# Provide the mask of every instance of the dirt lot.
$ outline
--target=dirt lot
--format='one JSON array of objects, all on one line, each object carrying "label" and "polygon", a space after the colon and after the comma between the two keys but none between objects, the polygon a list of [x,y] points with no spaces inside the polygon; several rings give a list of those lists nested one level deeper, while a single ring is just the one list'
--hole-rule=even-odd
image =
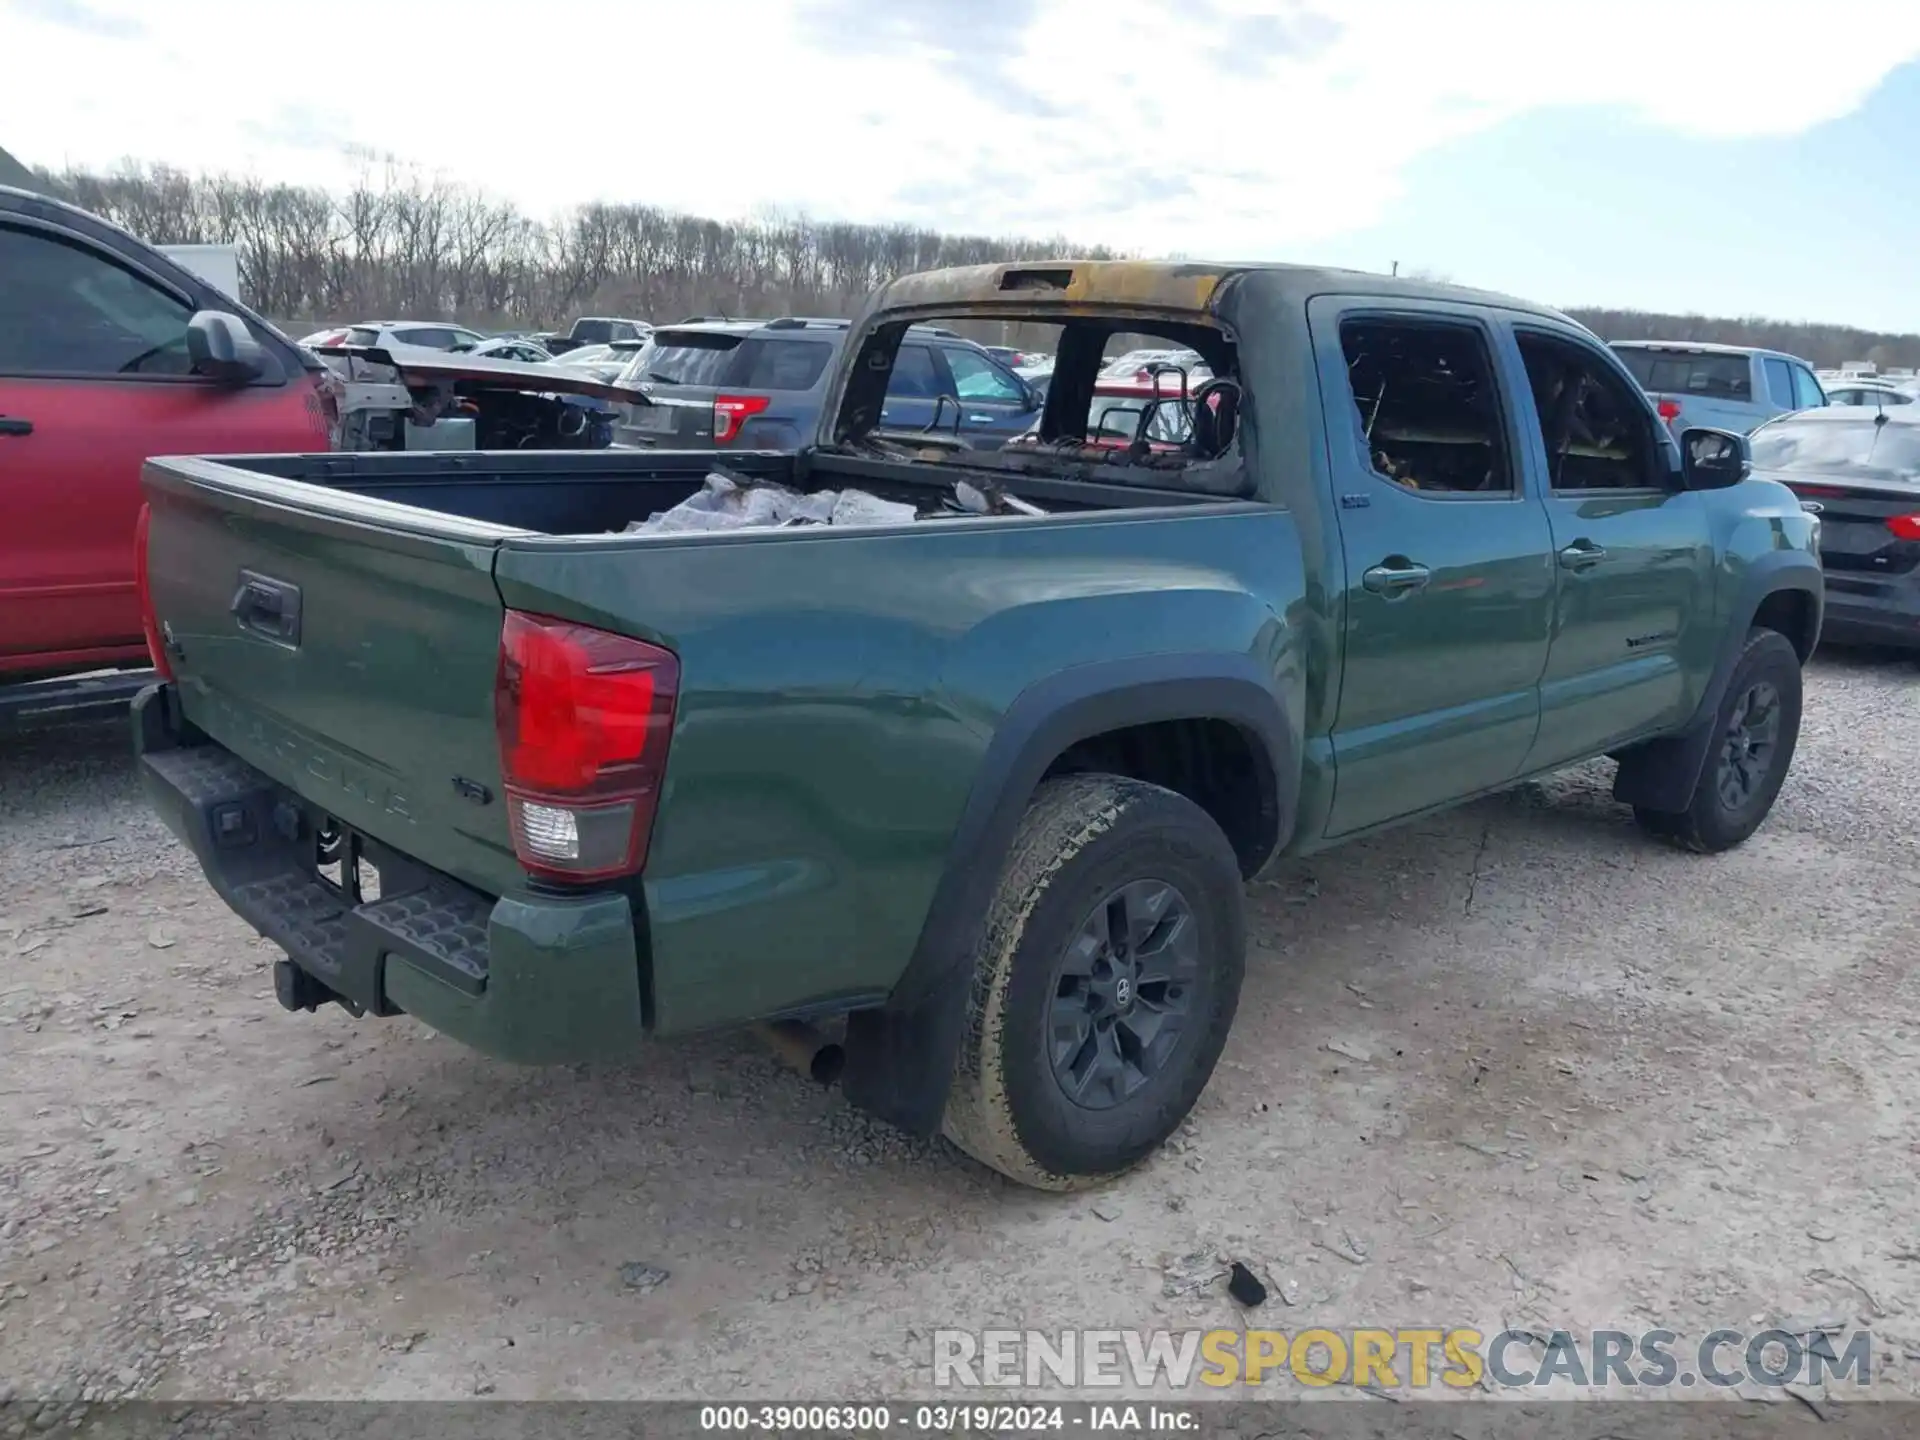
[{"label": "dirt lot", "polygon": [[1050,1197],[1012,1189],[939,1143],[910,1143],[779,1068],[748,1037],[722,1036],[656,1048],[624,1066],[528,1072],[479,1058],[413,1024],[285,1014],[272,1001],[268,948],[219,904],[141,804],[117,727],[0,747],[0,1397],[410,1397],[877,1396],[926,1392],[935,1326],[1176,1326],[1241,1323],[1220,1282],[1172,1295],[1193,1252],[1245,1259],[1275,1287],[1261,1324],[1668,1326],[1687,1334],[1802,1316],[1870,1323],[1879,1338],[1876,1384],[1911,1395],[1920,1376],[1920,1204],[1912,1182],[1920,1149],[1919,670],[1909,661],[1844,652],[1815,662],[1799,761],[1771,821],[1743,851],[1708,861],[1646,842],[1607,797],[1603,765],[1289,868],[1252,891],[1255,944],[1237,1029],[1199,1112],[1166,1154],[1101,1196]]}]

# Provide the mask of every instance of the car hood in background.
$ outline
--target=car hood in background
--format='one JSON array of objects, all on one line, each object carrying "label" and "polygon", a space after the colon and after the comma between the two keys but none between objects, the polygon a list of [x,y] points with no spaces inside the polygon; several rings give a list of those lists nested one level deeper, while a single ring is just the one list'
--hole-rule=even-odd
[{"label": "car hood in background", "polygon": [[630,404],[652,404],[644,391],[601,380],[589,373],[553,365],[462,355],[423,348],[398,346],[382,347],[331,346],[315,348],[320,355],[356,359],[393,368],[405,379],[453,381],[465,386],[560,394],[574,394]]}]

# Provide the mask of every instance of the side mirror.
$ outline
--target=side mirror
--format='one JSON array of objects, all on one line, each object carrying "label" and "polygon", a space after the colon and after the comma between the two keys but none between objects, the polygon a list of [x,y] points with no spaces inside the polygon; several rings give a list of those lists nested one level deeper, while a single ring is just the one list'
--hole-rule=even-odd
[{"label": "side mirror", "polygon": [[221,311],[203,310],[193,315],[188,325],[186,338],[188,354],[195,374],[221,383],[239,385],[264,377],[274,368],[271,357],[238,317]]},{"label": "side mirror", "polygon": [[1684,488],[1691,490],[1711,490],[1733,486],[1749,476],[1752,466],[1750,442],[1746,436],[1725,430],[1701,427],[1688,429],[1681,435],[1682,477]]}]

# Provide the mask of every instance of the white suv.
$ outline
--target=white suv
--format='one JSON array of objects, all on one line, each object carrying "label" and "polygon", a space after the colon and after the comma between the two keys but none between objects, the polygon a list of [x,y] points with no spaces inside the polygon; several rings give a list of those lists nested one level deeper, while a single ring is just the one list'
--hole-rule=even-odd
[{"label": "white suv", "polygon": [[489,338],[471,329],[447,322],[383,321],[349,327],[335,344],[387,348],[394,345],[448,351],[469,351]]}]

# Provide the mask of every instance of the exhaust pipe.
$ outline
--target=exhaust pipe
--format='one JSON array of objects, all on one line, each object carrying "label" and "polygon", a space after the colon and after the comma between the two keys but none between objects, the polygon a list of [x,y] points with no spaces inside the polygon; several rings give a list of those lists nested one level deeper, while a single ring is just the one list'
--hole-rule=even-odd
[{"label": "exhaust pipe", "polygon": [[776,1057],[793,1070],[821,1085],[830,1085],[838,1079],[844,1067],[845,1056],[842,1044],[803,1022],[790,1020],[758,1024],[754,1028]]}]

